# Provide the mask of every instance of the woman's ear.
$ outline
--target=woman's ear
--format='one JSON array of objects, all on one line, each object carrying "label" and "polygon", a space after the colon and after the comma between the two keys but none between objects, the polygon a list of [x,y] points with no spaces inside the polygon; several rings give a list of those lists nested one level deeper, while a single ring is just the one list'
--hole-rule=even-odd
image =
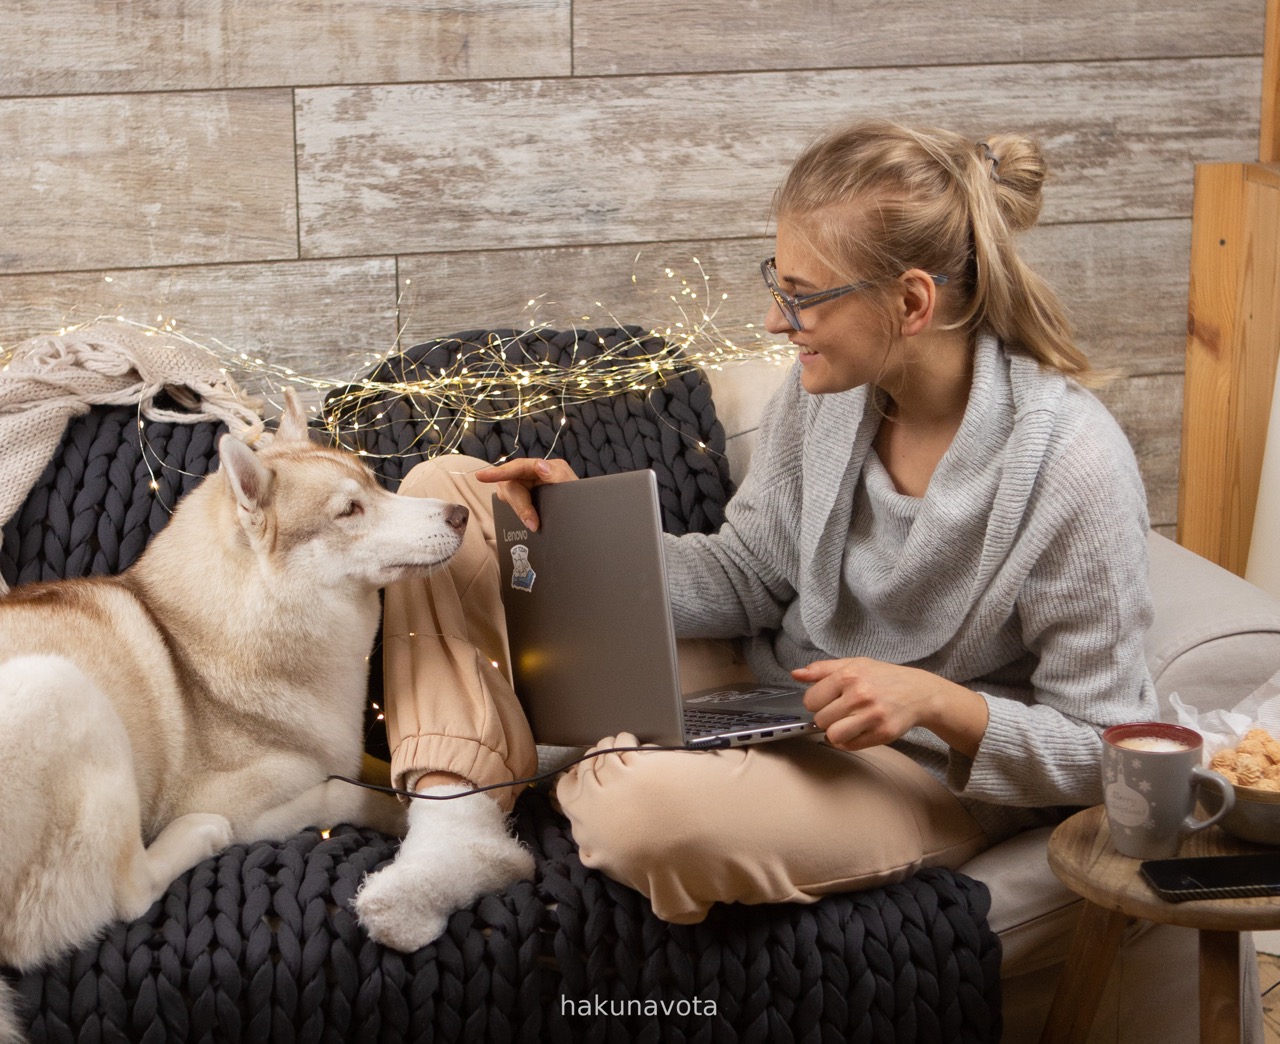
[{"label": "woman's ear", "polygon": [[910,269],[899,276],[898,317],[899,335],[905,337],[914,336],[928,329],[932,323],[938,299],[938,288],[929,274],[920,269]]}]

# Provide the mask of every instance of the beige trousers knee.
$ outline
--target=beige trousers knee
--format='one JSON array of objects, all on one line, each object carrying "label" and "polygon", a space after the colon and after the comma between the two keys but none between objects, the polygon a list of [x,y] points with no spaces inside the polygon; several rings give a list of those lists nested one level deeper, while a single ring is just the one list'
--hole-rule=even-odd
[{"label": "beige trousers knee", "polygon": [[[903,754],[883,746],[848,755],[822,742],[803,738],[714,752],[643,752],[605,755],[571,768],[558,783],[557,796],[572,825],[582,862],[647,895],[658,918],[675,923],[700,922],[714,902],[813,902],[825,894],[863,889],[897,881],[926,866],[957,867],[989,846],[985,834],[956,798],[940,783]],[[601,745],[634,746],[634,738],[624,734]]]},{"label": "beige trousers knee", "polygon": [[[556,795],[571,822],[583,862],[648,895],[657,917],[679,923],[697,923],[714,902],[813,902],[823,895],[896,881],[925,866],[958,867],[989,844],[980,828],[949,790],[904,755],[883,747],[848,755],[820,742],[802,739],[708,753],[659,751],[604,755],[572,768],[559,780]],[[537,750],[511,685],[491,511],[491,489],[472,477],[482,462],[449,455],[418,466],[406,478],[400,492],[462,503],[473,512],[462,548],[447,567],[426,578],[387,588],[384,632],[386,707],[395,781],[429,770],[453,771],[480,786],[532,774]],[[723,641],[681,644],[681,674],[688,689],[742,677],[745,669]],[[601,746],[635,746],[635,738],[624,734],[602,741]],[[509,810],[516,794],[515,788],[492,793]]]}]

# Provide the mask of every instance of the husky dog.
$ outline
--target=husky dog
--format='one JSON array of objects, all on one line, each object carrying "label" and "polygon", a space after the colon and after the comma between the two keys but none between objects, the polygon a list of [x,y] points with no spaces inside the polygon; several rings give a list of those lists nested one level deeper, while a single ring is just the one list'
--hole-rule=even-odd
[{"label": "husky dog", "polygon": [[[465,507],[389,494],[354,455],[311,444],[296,397],[290,394],[274,443],[257,453],[231,435],[219,442],[220,468],[187,496],[138,562],[119,576],[23,585],[0,600],[0,964],[24,968],[88,942],[111,921],[141,916],[177,876],[230,844],[288,837],[304,827],[350,823],[403,834],[405,811],[393,798],[326,777],[359,774],[368,663],[379,617],[378,588],[445,563],[460,546],[469,515]],[[0,1041],[18,1037],[10,989],[0,980]]]}]

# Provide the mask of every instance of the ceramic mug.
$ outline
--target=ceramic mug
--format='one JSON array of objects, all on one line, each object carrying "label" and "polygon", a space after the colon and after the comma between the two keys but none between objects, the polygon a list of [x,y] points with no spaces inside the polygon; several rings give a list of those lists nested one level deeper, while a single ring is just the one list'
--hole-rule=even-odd
[{"label": "ceramic mug", "polygon": [[[1232,783],[1219,773],[1202,767],[1203,738],[1192,729],[1163,722],[1137,722],[1111,726],[1104,731],[1102,765],[1105,802],[1113,845],[1122,854],[1143,860],[1175,857],[1182,840],[1191,832],[1201,830],[1222,819],[1234,805],[1235,795]],[[1221,795],[1221,807],[1206,819],[1197,818],[1194,814],[1200,787],[1216,789]]]}]

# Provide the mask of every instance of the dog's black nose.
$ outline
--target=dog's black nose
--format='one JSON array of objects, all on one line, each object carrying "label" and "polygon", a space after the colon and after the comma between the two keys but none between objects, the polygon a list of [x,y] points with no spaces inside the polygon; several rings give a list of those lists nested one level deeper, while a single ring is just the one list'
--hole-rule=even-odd
[{"label": "dog's black nose", "polygon": [[465,506],[457,505],[450,505],[445,512],[445,521],[448,526],[460,533],[465,530],[469,517],[469,510]]}]

